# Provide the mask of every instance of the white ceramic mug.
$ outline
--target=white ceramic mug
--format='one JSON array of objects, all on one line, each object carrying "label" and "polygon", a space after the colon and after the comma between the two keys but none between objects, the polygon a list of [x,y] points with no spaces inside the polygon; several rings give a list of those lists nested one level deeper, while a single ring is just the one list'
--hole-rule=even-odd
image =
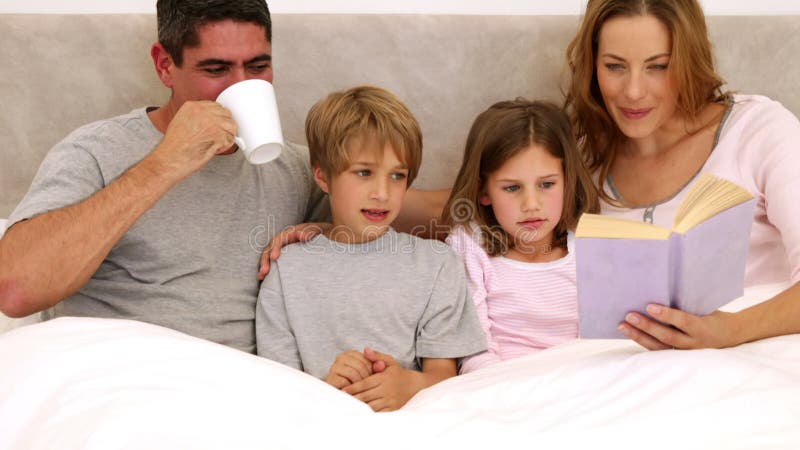
[{"label": "white ceramic mug", "polygon": [[216,101],[230,110],[238,128],[236,144],[251,164],[261,164],[269,162],[278,157],[282,150],[284,143],[274,89],[269,82],[259,79],[251,79],[236,83],[228,87],[217,97]]}]

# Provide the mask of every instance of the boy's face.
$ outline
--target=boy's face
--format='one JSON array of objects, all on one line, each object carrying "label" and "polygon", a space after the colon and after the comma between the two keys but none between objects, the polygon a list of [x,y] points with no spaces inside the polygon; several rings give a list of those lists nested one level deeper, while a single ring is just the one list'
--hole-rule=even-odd
[{"label": "boy's face", "polygon": [[329,234],[330,239],[347,243],[359,243],[371,241],[383,235],[399,213],[407,187],[408,168],[397,158],[391,145],[387,143],[380,158],[380,153],[364,145],[354,146],[349,153],[350,164],[342,173],[331,176],[329,181],[320,167],[314,167],[315,179],[323,191],[329,194],[334,226]]}]

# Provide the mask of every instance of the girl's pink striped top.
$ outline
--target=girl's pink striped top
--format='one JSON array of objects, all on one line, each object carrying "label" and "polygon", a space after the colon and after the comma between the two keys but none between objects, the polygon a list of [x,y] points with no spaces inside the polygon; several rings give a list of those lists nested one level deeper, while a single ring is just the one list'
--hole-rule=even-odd
[{"label": "girl's pink striped top", "polygon": [[488,342],[488,351],[463,359],[460,372],[467,373],[500,361],[522,356],[578,338],[578,320],[574,236],[570,231],[568,238],[568,255],[558,260],[545,263],[526,263],[503,257],[489,257],[479,244],[477,226],[472,225],[469,230],[462,226],[456,227],[447,240],[456,253],[462,256],[467,272],[470,292],[476,307],[477,313]]}]

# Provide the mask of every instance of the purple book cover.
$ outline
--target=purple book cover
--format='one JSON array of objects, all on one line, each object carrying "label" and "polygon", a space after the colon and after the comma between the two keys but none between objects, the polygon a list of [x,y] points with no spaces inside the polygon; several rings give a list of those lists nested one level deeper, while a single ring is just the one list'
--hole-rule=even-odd
[{"label": "purple book cover", "polygon": [[707,314],[742,295],[747,251],[756,200],[750,200],[722,212],[696,226],[683,235],[673,233],[669,240],[576,238],[576,256],[580,333],[581,338],[625,338],[616,328],[629,311],[643,312],[648,303],[668,304],[694,314]]},{"label": "purple book cover", "polygon": [[722,212],[696,226],[683,235],[674,234],[673,238],[680,242],[680,251],[675,255],[672,306],[693,314],[702,315],[709,314],[725,304],[743,295],[745,267],[756,200],[750,200]]},{"label": "purple book cover", "polygon": [[616,328],[628,311],[643,311],[648,302],[666,302],[669,297],[669,241],[662,240],[585,238],[577,238],[575,247],[576,259],[580,330],[580,336],[584,338],[625,338]]}]

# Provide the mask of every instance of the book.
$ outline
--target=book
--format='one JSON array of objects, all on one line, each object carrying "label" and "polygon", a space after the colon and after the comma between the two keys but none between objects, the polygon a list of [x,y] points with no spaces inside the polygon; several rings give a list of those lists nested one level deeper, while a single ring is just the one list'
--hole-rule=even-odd
[{"label": "book", "polygon": [[745,266],[756,201],[748,191],[732,182],[706,173],[694,183],[676,213],[671,230],[649,223],[593,214],[582,214],[576,230],[576,257],[580,331],[581,338],[624,338],[617,328],[628,312],[636,311],[644,313],[647,304],[659,303],[697,315],[706,315],[743,294]]}]

